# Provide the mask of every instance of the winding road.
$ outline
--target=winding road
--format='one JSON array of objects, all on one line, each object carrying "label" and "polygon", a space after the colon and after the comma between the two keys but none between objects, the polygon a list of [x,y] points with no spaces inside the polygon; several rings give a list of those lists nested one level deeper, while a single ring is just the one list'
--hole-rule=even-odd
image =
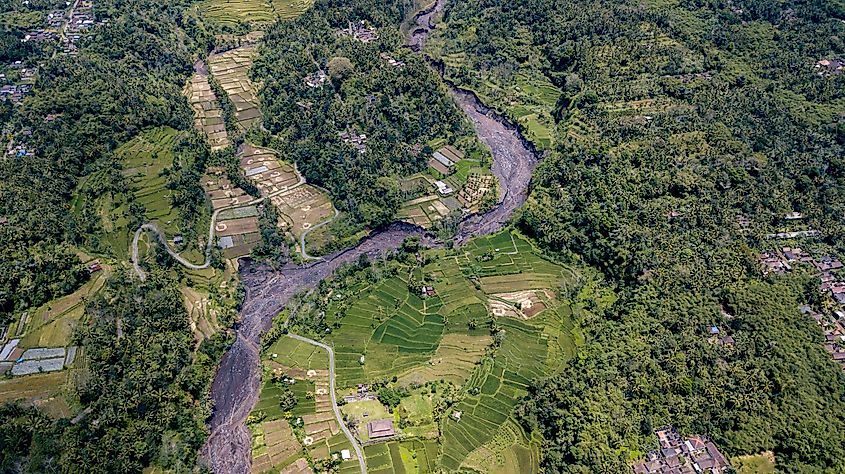
[{"label": "winding road", "polygon": [[[205,252],[205,262],[201,264],[194,264],[183,257],[169,245],[165,235],[155,223],[149,222],[142,225],[136,230],[133,238],[131,260],[134,271],[141,281],[145,280],[146,275],[140,265],[139,254],[139,244],[141,235],[146,231],[154,234],[170,256],[186,268],[193,270],[200,270],[208,268],[211,263],[211,253],[214,243],[214,233],[217,219],[219,214],[224,211],[257,205],[270,198],[291,192],[306,182],[304,177],[299,173],[298,169],[294,163],[294,171],[299,179],[297,183],[285,189],[255,199],[251,201],[217,209],[212,215]],[[305,231],[301,237],[301,253],[304,260],[319,260],[319,258],[308,256],[305,247],[305,237],[310,231],[328,224],[337,217],[339,213],[336,209],[334,217],[320,223]]]}]

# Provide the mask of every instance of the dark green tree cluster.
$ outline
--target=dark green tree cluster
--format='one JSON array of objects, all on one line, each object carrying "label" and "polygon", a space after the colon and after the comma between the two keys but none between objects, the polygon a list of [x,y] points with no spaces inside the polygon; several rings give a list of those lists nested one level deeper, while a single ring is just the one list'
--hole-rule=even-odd
[{"label": "dark green tree cluster", "polygon": [[[340,210],[350,213],[356,222],[376,228],[391,222],[400,202],[400,194],[397,178],[425,169],[427,156],[412,148],[435,138],[453,139],[471,134],[463,118],[435,73],[419,58],[399,50],[401,40],[394,30],[406,14],[400,2],[326,2],[317,2],[314,9],[293,22],[281,23],[271,29],[254,70],[256,78],[264,83],[261,96],[265,112],[265,126],[273,133],[284,137],[282,154],[296,162],[307,180],[327,189]],[[379,31],[380,39],[368,44],[335,35],[336,30],[363,20],[376,28],[390,26]],[[338,136],[345,131],[366,135],[366,152],[361,153]],[[331,78],[321,87],[311,88],[302,80],[319,70],[325,71]],[[387,53],[404,62],[405,67],[394,67],[381,57],[381,53]]]},{"label": "dark green tree cluster", "polygon": [[[628,472],[631,459],[656,446],[652,429],[671,422],[686,434],[708,434],[731,455],[774,450],[779,468],[787,472],[840,472],[845,458],[843,376],[824,351],[817,325],[797,310],[816,293],[817,280],[781,282],[761,279],[757,260],[766,232],[817,228],[827,249],[845,251],[845,145],[841,104],[845,96],[845,76],[815,66],[819,60],[845,58],[841,2],[691,1],[670,5],[584,0],[457,1],[446,11],[445,52],[464,52],[468,62],[448,73],[471,87],[480,70],[500,79],[519,73],[544,73],[562,92],[553,113],[557,122],[556,144],[538,168],[529,201],[518,224],[549,249],[583,260],[601,270],[619,294],[608,308],[592,308],[593,317],[584,321],[590,342],[564,373],[538,386],[521,411],[525,423],[546,435],[545,468],[551,472]],[[713,323],[736,339],[736,346],[721,346],[706,333]],[[782,217],[793,210],[807,215],[807,220],[789,224]]]},{"label": "dark green tree cluster", "polygon": [[87,368],[76,389],[85,411],[79,422],[70,425],[65,419],[53,423],[34,410],[27,410],[11,405],[0,406],[0,437],[16,438],[14,442],[3,443],[0,462],[26,461],[27,465],[42,463],[30,472],[48,472],[40,465],[49,460],[54,472],[77,472],[84,467],[85,472],[139,472],[147,466],[155,465],[178,472],[192,472],[196,463],[196,455],[206,436],[205,419],[210,412],[206,395],[218,361],[228,344],[224,335],[204,341],[197,351],[177,282],[157,270],[142,285],[132,281],[125,275],[118,275],[108,282],[104,291],[86,305],[86,319],[91,323],[81,327],[77,341],[85,347]]}]

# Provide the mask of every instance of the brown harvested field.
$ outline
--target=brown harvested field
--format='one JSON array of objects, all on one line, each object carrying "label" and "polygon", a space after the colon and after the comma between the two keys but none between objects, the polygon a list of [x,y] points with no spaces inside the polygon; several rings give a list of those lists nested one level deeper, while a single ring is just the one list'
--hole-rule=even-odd
[{"label": "brown harvested field", "polygon": [[304,458],[298,458],[295,462],[281,470],[279,474],[313,474],[313,471],[308,464],[307,460]]},{"label": "brown harvested field", "polygon": [[68,376],[68,371],[58,371],[49,373],[28,375],[5,380],[0,380],[0,403],[17,400],[22,400],[33,402],[40,400],[46,400],[52,397],[61,391],[63,385],[66,381]]},{"label": "brown harvested field", "polygon": [[262,424],[265,442],[272,465],[279,465],[302,449],[299,442],[296,438],[290,426],[286,420],[276,420],[274,421],[266,422]]},{"label": "brown harvested field", "polygon": [[240,164],[247,177],[256,184],[263,195],[267,195],[286,191],[290,188],[300,183],[300,177],[293,166],[279,160],[275,152],[271,150],[260,148],[245,143],[240,153]]},{"label": "brown harvested field", "polygon": [[186,95],[194,112],[196,128],[205,134],[210,146],[213,151],[223,149],[231,144],[225,125],[222,108],[208,81],[207,75],[196,72],[186,87]]},{"label": "brown harvested field", "polygon": [[334,217],[334,209],[328,197],[321,190],[309,185],[302,185],[286,193],[272,197],[271,201],[278,209],[284,222],[284,228],[298,238],[304,232],[313,226]]},{"label": "brown harvested field", "polygon": [[222,53],[210,55],[208,59],[209,67],[212,75],[226,92],[235,109],[235,117],[240,127],[245,130],[260,121],[261,117],[258,99],[256,95],[256,88],[249,79],[248,73],[253,63],[253,58],[257,50],[254,44],[233,49]]},{"label": "brown harvested field", "polygon": [[255,217],[246,217],[244,218],[234,219],[223,221],[218,221],[215,225],[215,234],[220,237],[238,235],[255,233],[259,231],[259,220]]},{"label": "brown harvested field", "polygon": [[397,215],[400,220],[427,228],[447,215],[451,212],[450,208],[444,203],[443,198],[436,195],[428,195],[403,203]]},{"label": "brown harvested field", "polygon": [[399,378],[400,384],[407,385],[414,383],[422,384],[429,381],[445,380],[460,385],[464,383],[474,369],[476,364],[484,355],[487,348],[492,342],[492,336],[471,336],[456,334],[445,334],[434,354],[426,366],[416,368]]},{"label": "brown harvested field", "polygon": [[241,204],[246,203],[254,199],[243,190],[233,185],[225,175],[224,171],[218,169],[210,171],[203,178],[203,187],[212,204],[214,210]]},{"label": "brown harvested field", "polygon": [[548,288],[560,278],[558,276],[534,273],[520,273],[511,275],[501,275],[485,277],[480,278],[482,289],[486,294],[493,294],[524,290],[530,290]]},{"label": "brown harvested field", "polygon": [[[544,292],[546,297],[549,298],[550,292],[546,290],[524,290],[519,291],[495,294],[491,295],[490,305],[494,315],[516,317],[527,319],[534,317],[547,307],[540,296],[540,292]],[[509,305],[491,298],[497,298],[514,304],[516,307]],[[498,308],[505,308],[504,312]]]}]

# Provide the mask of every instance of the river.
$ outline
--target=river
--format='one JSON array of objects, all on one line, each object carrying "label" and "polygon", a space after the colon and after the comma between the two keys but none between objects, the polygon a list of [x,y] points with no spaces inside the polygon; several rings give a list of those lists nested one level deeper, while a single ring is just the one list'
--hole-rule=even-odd
[{"label": "river", "polygon": [[[245,473],[251,470],[251,435],[244,422],[258,400],[261,379],[260,358],[260,337],[270,327],[273,317],[279,313],[293,294],[315,287],[342,264],[351,262],[364,255],[374,258],[398,247],[407,236],[419,236],[426,245],[438,245],[419,228],[408,224],[397,223],[375,233],[355,247],[332,255],[321,261],[305,266],[288,265],[278,270],[254,265],[248,260],[242,260],[240,276],[247,293],[236,329],[236,340],[222,360],[214,379],[211,392],[214,409],[209,425],[211,433],[201,453],[202,457],[216,473]],[[475,95],[450,85],[451,95],[473,124],[480,140],[491,150],[493,158],[492,170],[501,184],[500,203],[485,214],[469,216],[461,222],[455,242],[462,243],[474,237],[494,233],[499,230],[509,221],[515,210],[525,203],[532,174],[538,162],[537,154],[514,126],[483,105]],[[416,16],[417,27],[413,30],[408,46],[420,51],[433,26],[433,18],[443,7],[443,0],[437,0],[436,4]]]}]

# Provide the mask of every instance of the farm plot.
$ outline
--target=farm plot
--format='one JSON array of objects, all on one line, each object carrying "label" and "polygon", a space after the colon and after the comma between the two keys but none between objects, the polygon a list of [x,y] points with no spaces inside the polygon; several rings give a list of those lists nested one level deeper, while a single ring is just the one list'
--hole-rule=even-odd
[{"label": "farm plot", "polygon": [[246,176],[256,185],[263,195],[268,195],[286,191],[302,182],[293,165],[280,161],[273,150],[259,148],[245,143],[240,152],[240,164]]},{"label": "farm plot", "polygon": [[[228,258],[234,258],[249,254],[260,240],[260,233],[257,207],[246,205],[254,199],[240,188],[233,185],[221,169],[210,169],[203,179],[203,184],[205,191],[215,210],[225,209],[218,214],[214,229],[215,235],[218,240],[218,246],[224,250],[224,255]],[[231,209],[226,209],[235,206],[243,206]]]},{"label": "farm plot", "polygon": [[[283,458],[281,466],[293,465],[305,451],[315,460],[328,460],[333,453],[352,448],[338,426],[331,407],[328,373],[328,355],[319,348],[283,337],[264,352],[265,381],[252,415],[260,415],[263,421],[260,426],[253,425],[254,445],[260,448],[253,451],[254,458],[264,466],[271,465],[276,473],[280,467],[275,461]],[[281,386],[271,380],[270,374],[277,376],[283,375],[294,379],[295,383],[284,385],[292,391],[297,401],[291,412],[294,424],[301,426],[301,437],[298,441],[299,450],[295,452],[288,441],[274,458],[265,423],[279,421],[285,416],[280,407],[279,398],[283,390]],[[353,453],[353,459],[341,463],[341,471],[358,464]],[[263,445],[268,448],[266,453],[261,445],[263,435]],[[280,426],[274,423],[272,433]],[[282,424],[283,433],[287,432]]]},{"label": "farm plot", "polygon": [[253,447],[252,451],[253,463],[253,472],[279,471],[292,464],[304,455],[302,447],[296,438],[290,425],[286,420],[273,420],[263,422],[253,427]]},{"label": "farm plot", "polygon": [[99,272],[89,281],[72,294],[53,300],[32,312],[26,322],[25,333],[20,343],[20,348],[43,347],[64,347],[70,345],[74,328],[78,325],[83,316],[85,300],[95,294],[103,287],[108,276],[107,272]]},{"label": "farm plot", "polygon": [[445,217],[449,215],[452,211],[460,209],[460,204],[453,198],[445,198],[435,195],[427,195],[404,203],[397,214],[397,218],[403,221],[417,225],[424,228],[428,228]]},{"label": "farm plot", "polygon": [[203,186],[214,210],[243,205],[253,200],[244,190],[232,184],[230,180],[226,177],[224,169],[209,169],[207,173],[203,178]]},{"label": "farm plot", "polygon": [[199,4],[198,9],[204,17],[222,26],[236,27],[240,24],[245,23],[261,26],[274,22],[278,19],[285,20],[295,19],[313,5],[313,0],[204,0]]},{"label": "farm plot", "polygon": [[186,88],[185,93],[194,112],[195,122],[195,128],[204,133],[213,152],[227,147],[231,144],[226,128],[222,108],[216,96],[209,83],[207,74],[198,72],[193,75]]},{"label": "farm plot", "polygon": [[325,193],[313,186],[305,184],[283,193],[274,196],[270,198],[271,203],[278,209],[282,221],[280,225],[297,238],[309,229],[318,224],[332,218],[335,214],[333,205]]},{"label": "farm plot", "polygon": [[479,206],[488,193],[494,192],[499,193],[495,188],[496,184],[496,178],[492,175],[487,175],[476,173],[471,173],[468,177],[466,183],[461,189],[457,196],[458,201],[462,207],[468,209],[473,212],[477,211]]},{"label": "farm plot", "polygon": [[235,119],[242,130],[246,130],[261,121],[261,113],[259,107],[259,101],[256,95],[256,88],[249,78],[248,74],[253,62],[253,58],[257,49],[254,44],[233,49],[222,53],[209,55],[208,61],[211,74],[225,91],[234,108]]}]

